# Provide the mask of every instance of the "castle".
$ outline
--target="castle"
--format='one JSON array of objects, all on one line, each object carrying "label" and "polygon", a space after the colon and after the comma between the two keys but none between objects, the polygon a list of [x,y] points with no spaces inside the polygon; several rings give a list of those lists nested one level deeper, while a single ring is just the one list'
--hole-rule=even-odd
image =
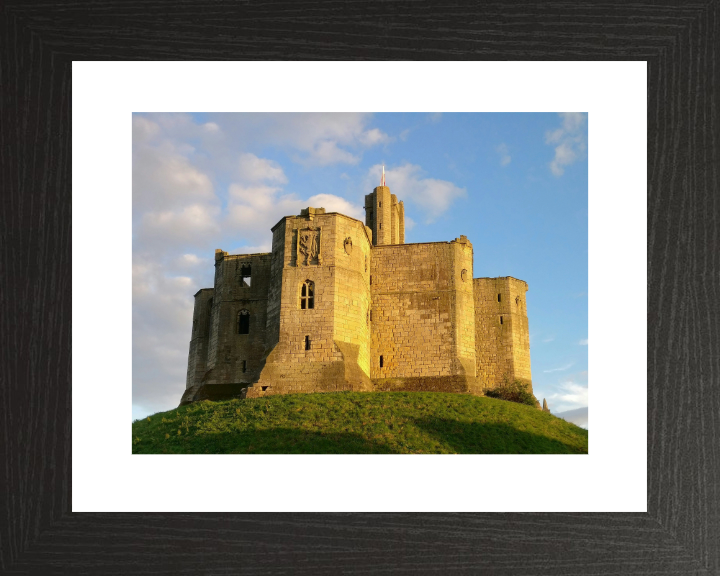
[{"label": "castle", "polygon": [[473,246],[464,235],[449,242],[404,244],[404,206],[383,182],[365,197],[366,223],[339,213],[328,213],[322,208],[304,208],[298,216],[284,216],[272,229],[272,253],[232,255],[216,249],[214,287],[198,290],[195,300],[186,385],[180,405],[200,400],[306,392],[357,391],[436,391],[480,394],[507,379],[531,383],[526,282],[511,277],[473,278]]}]

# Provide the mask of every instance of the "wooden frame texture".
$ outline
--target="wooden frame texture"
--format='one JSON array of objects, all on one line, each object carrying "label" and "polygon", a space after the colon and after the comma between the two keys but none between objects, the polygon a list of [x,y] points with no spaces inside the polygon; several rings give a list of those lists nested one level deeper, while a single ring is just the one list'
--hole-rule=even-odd
[{"label": "wooden frame texture", "polygon": [[[8,574],[416,574],[520,574],[525,575],[720,574],[720,133],[720,19],[717,1],[508,2],[504,3],[354,2],[165,1],[125,2],[110,0],[82,3],[5,0],[0,6],[0,162],[2,276],[0,282],[0,451],[0,572]],[[648,69],[648,513],[629,514],[71,514],[71,60],[167,60],[365,59],[516,60],[646,60]]]}]

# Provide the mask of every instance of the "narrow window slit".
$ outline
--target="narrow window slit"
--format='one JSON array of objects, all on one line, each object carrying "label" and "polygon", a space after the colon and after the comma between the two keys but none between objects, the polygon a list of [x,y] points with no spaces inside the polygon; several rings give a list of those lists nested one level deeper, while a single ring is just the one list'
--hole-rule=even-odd
[{"label": "narrow window slit", "polygon": [[311,349],[311,341],[309,335],[306,335],[305,338],[305,349],[306,351]]},{"label": "narrow window slit", "polygon": [[238,334],[249,334],[249,325],[250,315],[249,311],[244,309],[238,313],[237,322],[237,328]]},{"label": "narrow window slit", "polygon": [[380,367],[381,369],[384,365],[383,357],[381,354],[380,359]]}]

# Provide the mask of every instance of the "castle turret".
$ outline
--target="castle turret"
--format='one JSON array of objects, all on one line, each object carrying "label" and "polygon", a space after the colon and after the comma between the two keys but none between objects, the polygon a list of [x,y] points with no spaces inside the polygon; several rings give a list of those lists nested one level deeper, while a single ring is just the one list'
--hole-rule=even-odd
[{"label": "castle turret", "polygon": [[398,202],[396,195],[390,193],[389,187],[383,185],[375,188],[371,194],[365,196],[366,224],[372,230],[373,240],[373,245],[404,244],[404,207],[402,202]]}]

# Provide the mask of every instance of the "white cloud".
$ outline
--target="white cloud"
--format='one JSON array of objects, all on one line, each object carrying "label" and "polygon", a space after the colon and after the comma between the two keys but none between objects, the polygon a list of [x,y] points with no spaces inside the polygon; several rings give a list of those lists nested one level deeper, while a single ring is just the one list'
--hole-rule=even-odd
[{"label": "white cloud", "polygon": [[553,336],[549,336],[542,339],[543,344],[544,343],[547,343],[551,342],[555,340],[555,337]]},{"label": "white cloud", "polygon": [[340,197],[329,194],[319,194],[309,198],[307,201],[309,206],[320,208],[321,207],[325,208],[327,212],[338,212],[364,222],[365,221],[363,208],[359,205],[354,204]]},{"label": "white cloud", "polygon": [[242,254],[256,254],[271,253],[271,243],[269,242],[263,245],[255,246],[244,246],[235,248],[227,251],[228,253],[233,255]]},{"label": "white cloud", "polygon": [[588,406],[588,397],[587,370],[579,373],[569,375],[553,387],[554,392],[546,397],[548,403],[551,410],[554,414]]},{"label": "white cloud", "polygon": [[415,226],[416,225],[415,221],[411,218],[407,216],[406,215],[404,219],[404,223],[405,231],[407,231],[412,230]]},{"label": "white cloud", "polygon": [[569,369],[574,364],[570,363],[560,367],[548,370],[544,370],[544,373],[550,373],[559,371],[563,371]]},{"label": "white cloud", "polygon": [[583,156],[587,148],[586,122],[587,118],[586,113],[559,113],[563,125],[557,129],[547,132],[545,139],[546,144],[556,144],[554,158],[549,165],[551,172],[557,177],[562,176],[566,167],[570,165]]},{"label": "white cloud", "polygon": [[588,339],[582,339],[577,343],[582,346],[587,346],[588,344]]},{"label": "white cloud", "polygon": [[145,213],[136,227],[133,239],[137,249],[145,252],[163,250],[172,247],[181,247],[191,245],[202,245],[218,235],[219,227],[218,218],[220,214],[220,207],[204,204],[194,204],[178,210],[169,210]]},{"label": "white cloud", "polygon": [[359,139],[362,144],[366,146],[372,146],[389,142],[393,140],[389,136],[378,129],[375,128],[370,130],[366,131],[361,134]]},{"label": "white cloud", "polygon": [[147,142],[151,140],[160,133],[160,128],[158,124],[142,116],[133,116],[132,125],[132,137],[134,143]]},{"label": "white cloud", "polygon": [[[201,287],[196,279],[189,276],[173,276],[167,268],[158,262],[135,255],[133,265],[133,404],[141,406],[148,412],[167,409],[179,402],[178,392],[184,388],[188,344],[190,337],[194,293]],[[212,270],[209,275],[212,279]]]},{"label": "white cloud", "polygon": [[257,146],[270,145],[285,149],[295,161],[307,166],[326,166],[332,164],[356,164],[360,158],[358,154],[363,149],[392,141],[390,137],[379,129],[368,126],[372,118],[372,114],[358,113],[278,113],[256,114],[219,114],[210,114],[211,118],[225,128],[223,133],[243,147],[251,142]]},{"label": "white cloud", "polygon": [[[133,191],[133,213],[138,214],[146,210],[176,208],[199,202],[206,202],[215,200],[214,188],[210,177],[191,163],[188,157],[180,152],[178,147],[167,141],[158,146],[151,146],[140,144],[134,148],[132,169]],[[135,123],[142,119],[134,118]]]},{"label": "white cloud", "polygon": [[511,157],[509,154],[508,146],[504,143],[502,143],[496,147],[496,151],[500,156],[500,162],[501,166],[507,166],[511,161]]},{"label": "white cloud", "polygon": [[271,160],[259,158],[255,155],[251,153],[242,153],[239,158],[239,175],[243,180],[251,182],[267,181],[282,184],[287,183],[287,179],[281,167],[275,162]]},{"label": "white cloud", "polygon": [[295,155],[296,161],[307,166],[325,166],[338,163],[355,164],[359,163],[360,157],[349,152],[339,147],[337,141],[325,140],[316,143],[309,155],[305,156]]},{"label": "white cloud", "polygon": [[[466,190],[448,181],[423,177],[424,173],[420,166],[407,163],[401,166],[390,168],[386,167],[386,182],[392,193],[396,194],[399,199],[416,205],[426,214],[426,223],[431,223],[448,209],[455,199],[466,196]],[[382,164],[376,164],[369,169],[365,178],[364,188],[370,190],[377,185],[378,177],[382,170]]]}]

